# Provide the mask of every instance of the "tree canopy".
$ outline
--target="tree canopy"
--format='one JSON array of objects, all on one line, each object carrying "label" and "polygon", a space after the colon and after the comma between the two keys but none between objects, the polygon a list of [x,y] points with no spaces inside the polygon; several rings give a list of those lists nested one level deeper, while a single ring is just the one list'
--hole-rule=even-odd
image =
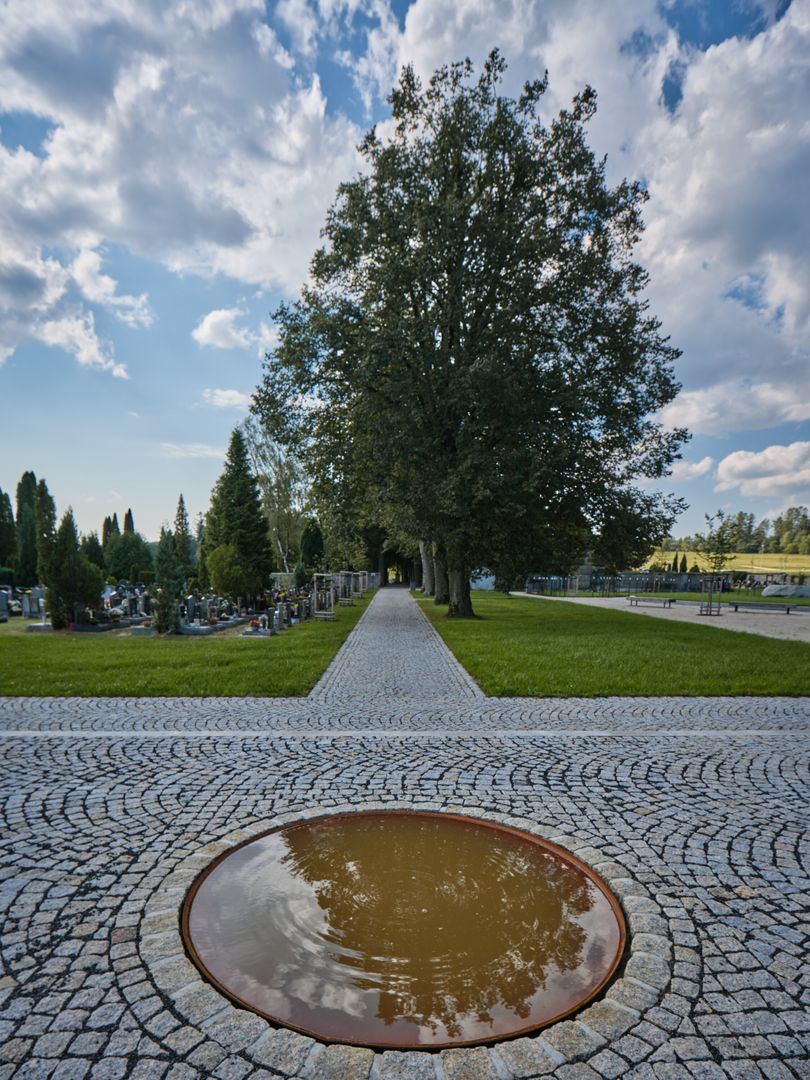
[{"label": "tree canopy", "polygon": [[312,281],[296,303],[278,310],[279,344],[268,358],[254,406],[270,431],[301,449],[318,488],[360,505],[385,526],[432,542],[447,560],[451,614],[470,614],[468,575],[474,566],[531,565],[543,548],[562,563],[571,534],[616,545],[622,535],[635,545],[645,530],[651,543],[665,535],[682,503],[659,494],[642,496],[636,482],[665,475],[687,433],[666,430],[653,417],[678,393],[672,365],[678,355],[647,308],[645,271],[633,260],[646,193],[640,183],[624,181],[612,188],[585,140],[585,126],[596,110],[595,93],[587,87],[549,124],[540,117],[547,80],[528,82],[517,100],[500,93],[505,62],[493,51],[477,79],[469,61],[439,68],[425,88],[407,66],[391,96],[394,134],[384,141],[373,129],[360,146],[368,171],[340,187],[323,229],[324,245],[312,258]]}]

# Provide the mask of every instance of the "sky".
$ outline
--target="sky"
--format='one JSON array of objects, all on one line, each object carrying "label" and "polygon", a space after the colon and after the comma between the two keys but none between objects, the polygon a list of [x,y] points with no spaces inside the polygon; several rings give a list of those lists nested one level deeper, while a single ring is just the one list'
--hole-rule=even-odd
[{"label": "sky", "polygon": [[810,0],[258,0],[4,0],[0,15],[0,488],[11,493],[26,468],[45,478],[61,513],[71,505],[82,531],[98,530],[105,515],[133,510],[136,528],[153,540],[183,494],[191,516],[206,510],[232,428],[243,418],[274,333],[271,312],[299,291],[337,185],[361,169],[356,146],[372,123],[386,131],[389,92],[405,62],[426,78],[438,65],[468,56],[478,65],[495,45],[508,61],[505,91],[516,95],[524,81],[549,73],[548,119],[587,83],[598,91],[598,111],[588,130],[592,149],[607,156],[608,179],[642,179],[650,194],[638,257],[650,272],[649,305],[682,355],[675,368],[683,389],[661,418],[693,433],[670,477],[659,483],[691,504],[673,528],[676,536],[702,529],[706,512],[746,510],[761,518],[810,501]]}]

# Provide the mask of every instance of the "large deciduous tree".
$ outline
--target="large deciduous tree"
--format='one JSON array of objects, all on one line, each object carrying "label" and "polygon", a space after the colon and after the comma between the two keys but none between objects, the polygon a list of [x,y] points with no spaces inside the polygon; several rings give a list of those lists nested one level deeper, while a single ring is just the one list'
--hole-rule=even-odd
[{"label": "large deciduous tree", "polygon": [[[546,80],[528,83],[517,100],[500,93],[505,63],[493,52],[477,80],[468,61],[439,69],[424,88],[409,67],[392,93],[393,134],[384,141],[372,129],[360,147],[368,171],[340,187],[323,229],[325,244],[313,257],[310,284],[295,304],[278,309],[279,345],[268,358],[253,406],[273,436],[298,448],[315,478],[315,488],[351,505],[359,499],[405,535],[433,542],[434,566],[446,565],[451,615],[470,615],[469,572],[474,566],[525,565],[545,546],[560,563],[567,555],[557,542],[567,536],[599,536],[639,500],[634,480],[664,475],[686,432],[667,432],[651,417],[678,392],[671,367],[677,355],[646,308],[646,274],[631,256],[641,231],[642,185],[625,181],[612,188],[586,143],[584,127],[595,111],[595,93],[588,87],[549,124],[540,119]],[[673,519],[680,504],[655,496],[656,530]],[[639,531],[626,520],[621,529],[635,539]]]},{"label": "large deciduous tree", "polygon": [[275,554],[285,572],[289,573],[299,559],[307,499],[306,476],[296,457],[270,438],[256,418],[250,415],[241,426],[252,470],[259,488],[261,502]]}]

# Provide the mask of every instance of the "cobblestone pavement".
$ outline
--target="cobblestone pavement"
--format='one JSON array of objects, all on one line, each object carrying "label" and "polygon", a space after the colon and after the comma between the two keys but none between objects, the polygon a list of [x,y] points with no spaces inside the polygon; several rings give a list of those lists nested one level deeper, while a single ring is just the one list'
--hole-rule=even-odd
[{"label": "cobblestone pavement", "polygon": [[[536,701],[483,699],[447,654],[404,591],[380,593],[315,692],[308,700],[4,700],[0,708],[4,826],[0,851],[0,899],[4,912],[0,945],[0,1077],[106,1078],[303,1077],[309,1080],[507,1080],[513,1078],[680,1080],[810,1077],[808,816],[810,703],[807,699]],[[521,825],[575,851],[609,881],[627,913],[632,938],[623,971],[601,1001],[532,1038],[436,1054],[385,1052],[320,1044],[234,1008],[201,979],[183,954],[177,926],[178,906],[196,873],[226,847],[276,824],[325,812],[382,806],[450,809]]]}]

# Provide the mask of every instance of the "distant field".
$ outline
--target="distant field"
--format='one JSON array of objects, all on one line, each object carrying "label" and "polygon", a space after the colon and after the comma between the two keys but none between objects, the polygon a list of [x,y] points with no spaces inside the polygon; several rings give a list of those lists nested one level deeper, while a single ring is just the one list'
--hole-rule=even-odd
[{"label": "distant field", "polygon": [[[727,569],[755,573],[765,573],[810,574],[810,555],[742,553],[736,553],[730,556]],[[678,554],[679,559],[685,553],[689,569],[695,564],[706,570],[710,569],[704,555],[693,551],[683,551],[679,549]],[[659,562],[671,564],[675,551],[659,551],[651,557],[650,562]]]}]

